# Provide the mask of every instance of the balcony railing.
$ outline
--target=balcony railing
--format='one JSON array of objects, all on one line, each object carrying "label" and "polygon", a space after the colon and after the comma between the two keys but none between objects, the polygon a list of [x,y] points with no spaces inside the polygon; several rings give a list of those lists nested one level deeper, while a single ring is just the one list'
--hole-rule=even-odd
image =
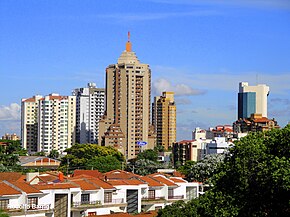
[{"label": "balcony railing", "polygon": [[179,200],[184,199],[184,195],[181,195],[177,196],[168,196],[168,199],[181,199]]},{"label": "balcony railing", "polygon": [[101,201],[97,200],[99,201],[84,201],[74,202],[72,203],[72,207],[77,207],[86,206],[101,205]]},{"label": "balcony railing", "polygon": [[122,198],[118,198],[120,199],[113,199],[110,201],[104,201],[104,204],[117,204],[124,203],[124,199]]},{"label": "balcony railing", "polygon": [[165,200],[165,197],[142,197],[142,201],[147,201],[160,200]]}]

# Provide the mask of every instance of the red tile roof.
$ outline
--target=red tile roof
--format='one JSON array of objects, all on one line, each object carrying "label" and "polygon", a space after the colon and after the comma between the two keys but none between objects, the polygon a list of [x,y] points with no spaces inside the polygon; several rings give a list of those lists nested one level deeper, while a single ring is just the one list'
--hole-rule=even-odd
[{"label": "red tile roof", "polygon": [[89,181],[104,189],[115,189],[114,186],[107,182],[97,178],[92,178],[90,179],[88,178]]},{"label": "red tile roof", "polygon": [[170,176],[170,180],[176,183],[187,183],[187,181],[182,179],[183,178],[171,177]]},{"label": "red tile roof", "polygon": [[74,177],[82,175],[86,175],[98,178],[102,178],[103,176],[103,174],[97,170],[75,170],[73,176]]},{"label": "red tile roof", "polygon": [[40,190],[58,189],[63,189],[76,188],[79,186],[73,183],[55,183],[53,184],[40,184],[32,185],[36,188]]},{"label": "red tile roof", "polygon": [[155,175],[157,176],[149,176],[152,178],[168,186],[177,186],[173,181],[168,179],[163,176]]},{"label": "red tile roof", "polygon": [[103,175],[109,180],[110,179],[128,179],[135,178],[139,177],[139,175],[133,174],[133,173],[121,170],[115,170],[108,172]]},{"label": "red tile roof", "polygon": [[270,120],[268,118],[264,117],[256,119],[253,120],[253,122],[257,123],[261,123],[270,122]]},{"label": "red tile roof", "polygon": [[18,195],[22,194],[21,192],[15,189],[7,184],[3,182],[0,182],[0,196],[9,195]]},{"label": "red tile roof", "polygon": [[139,180],[132,179],[130,180],[109,180],[108,182],[112,185],[114,186],[119,185],[137,185],[146,184],[146,183]]},{"label": "red tile roof", "polygon": [[154,179],[149,176],[143,176],[145,177],[140,177],[141,180],[144,181],[149,185],[147,186],[154,187],[158,187],[162,186],[163,188],[164,184],[163,184],[158,181]]},{"label": "red tile roof", "polygon": [[42,192],[35,188],[31,185],[28,184],[24,182],[11,182],[11,184],[15,186],[28,194],[42,193]]},{"label": "red tile roof", "polygon": [[182,140],[176,143],[181,144],[186,144],[191,143],[197,141],[195,140]]},{"label": "red tile roof", "polygon": [[22,177],[22,174],[17,172],[1,172],[0,175],[0,182],[1,180],[12,181],[16,181]]},{"label": "red tile roof", "polygon": [[74,179],[72,182],[76,184],[83,190],[95,190],[100,189],[100,187],[93,183],[88,181],[89,180],[83,179]]}]

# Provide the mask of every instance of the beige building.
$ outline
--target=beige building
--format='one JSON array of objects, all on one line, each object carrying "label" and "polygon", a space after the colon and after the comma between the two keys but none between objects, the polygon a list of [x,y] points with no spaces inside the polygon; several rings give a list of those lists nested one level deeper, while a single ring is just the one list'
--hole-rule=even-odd
[{"label": "beige building", "polygon": [[[150,149],[154,147],[155,141],[154,131],[150,124],[150,108],[151,86],[151,71],[148,64],[140,63],[136,55],[132,50],[133,49],[129,38],[126,44],[126,49],[119,58],[117,64],[109,65],[106,69],[106,109],[104,117],[99,124],[99,139],[101,145],[109,146],[113,146],[124,154],[127,159],[132,159],[139,153],[141,149]],[[139,144],[143,144],[145,146],[140,146]]]},{"label": "beige building", "polygon": [[15,141],[20,140],[19,136],[16,135],[16,133],[10,134],[6,133],[3,137],[2,135],[2,140],[11,140]]},{"label": "beige building", "polygon": [[50,153],[51,150],[57,150],[60,154],[67,148],[71,147],[75,142],[76,111],[76,96],[61,96],[57,94],[51,94],[39,100],[38,117],[38,151],[43,151],[46,153]]},{"label": "beige building", "polygon": [[163,92],[162,95],[154,98],[153,109],[153,113],[152,117],[153,123],[157,137],[157,145],[162,145],[167,151],[168,147],[172,147],[173,144],[176,140],[176,107],[174,99],[174,92]]},{"label": "beige building", "polygon": [[175,166],[185,165],[186,161],[197,161],[201,160],[202,156],[202,143],[196,140],[181,140],[183,141],[176,142],[174,143],[172,151],[173,153],[173,161]]},{"label": "beige building", "polygon": [[43,97],[39,95],[37,95],[27,99],[22,99],[21,108],[21,132],[22,148],[27,149],[28,153],[32,153],[37,152],[37,147],[38,139],[37,134],[38,136],[38,110],[39,100]]}]

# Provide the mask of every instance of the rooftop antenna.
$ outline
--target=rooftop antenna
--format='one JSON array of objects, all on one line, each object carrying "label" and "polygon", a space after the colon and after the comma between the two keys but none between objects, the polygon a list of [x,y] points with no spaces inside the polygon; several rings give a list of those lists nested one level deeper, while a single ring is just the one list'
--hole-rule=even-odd
[{"label": "rooftop antenna", "polygon": [[126,44],[126,51],[128,52],[132,52],[132,45],[130,41],[130,31],[128,31],[128,40]]}]

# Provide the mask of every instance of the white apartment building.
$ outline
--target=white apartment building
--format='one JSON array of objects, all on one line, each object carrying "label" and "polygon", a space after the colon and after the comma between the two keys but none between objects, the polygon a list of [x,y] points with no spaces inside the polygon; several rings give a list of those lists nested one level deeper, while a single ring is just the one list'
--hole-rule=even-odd
[{"label": "white apartment building", "polygon": [[215,137],[215,138],[208,143],[207,142],[206,149],[206,154],[219,154],[223,153],[228,150],[228,149],[233,143],[228,141],[227,142],[225,137]]},{"label": "white apartment building", "polygon": [[97,88],[95,83],[88,83],[88,86],[84,88],[78,88],[74,90],[72,94],[76,97],[76,142],[82,144],[89,143],[94,144],[98,144],[99,130],[99,121],[104,114],[105,98],[105,88]]},{"label": "white apartment building", "polygon": [[37,95],[30,98],[24,99],[22,99],[21,106],[21,136],[22,144],[23,148],[27,150],[29,152],[27,153],[32,153],[37,152],[38,134],[38,111],[39,101],[42,97],[41,95]]},{"label": "white apartment building", "polygon": [[71,147],[75,142],[75,126],[76,122],[75,118],[76,100],[76,96],[61,96],[58,94],[51,94],[43,98],[39,99],[38,116],[38,146],[37,151],[43,151],[46,153],[50,153],[51,150],[57,150],[61,155],[65,149]]}]

